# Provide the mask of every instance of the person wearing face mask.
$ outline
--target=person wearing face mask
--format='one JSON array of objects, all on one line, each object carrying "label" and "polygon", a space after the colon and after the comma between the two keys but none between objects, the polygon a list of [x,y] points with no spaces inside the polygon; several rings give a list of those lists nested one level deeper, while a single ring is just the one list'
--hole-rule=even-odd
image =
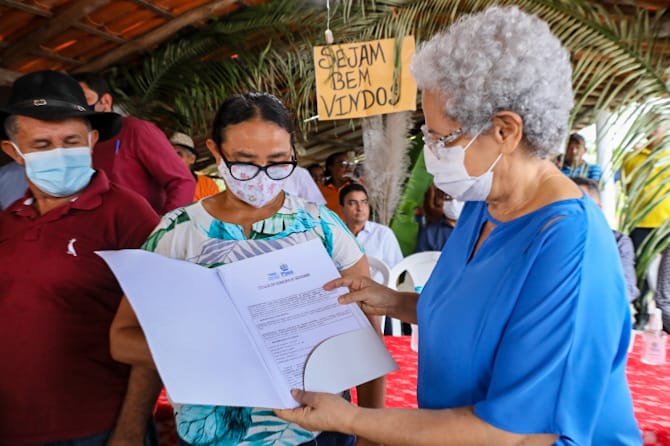
[{"label": "person wearing face mask", "polygon": [[[342,276],[369,276],[367,260],[356,240],[339,218],[329,209],[285,192],[282,187],[297,165],[292,120],[287,110],[278,98],[266,93],[236,94],[224,100],[214,119],[211,138],[207,140],[207,146],[217,162],[219,172],[228,187],[225,191],[167,214],[146,242],[143,248],[163,255],[196,263],[208,267],[234,262],[254,255],[316,238],[322,241]],[[367,440],[336,433],[316,433],[278,419],[266,408],[182,405],[176,408],[176,422],[181,445],[227,446],[241,444],[253,446],[290,445],[328,446],[371,445]],[[112,355],[121,362],[155,367],[137,319],[125,298],[111,327]],[[358,386],[358,401],[361,406],[382,407],[384,400],[384,380],[380,379]],[[379,331],[378,319],[370,317],[372,324]],[[195,363],[192,376],[197,379],[198,371]]]},{"label": "person wearing face mask", "polygon": [[424,196],[424,211],[426,218],[426,224],[422,227],[419,230],[415,252],[432,251],[441,251],[450,236],[459,217],[464,203],[453,198],[439,189],[432,183]]},{"label": "person wearing face mask", "polygon": [[13,84],[8,105],[0,107],[0,137],[2,150],[24,170],[28,186],[26,194],[0,214],[0,357],[4,358],[0,371],[0,444],[7,446],[28,445],[97,446],[156,444],[155,432],[147,430],[161,382],[155,370],[139,366],[130,368],[113,360],[109,352],[109,328],[123,293],[114,276],[95,251],[138,248],[160,219],[143,198],[133,192],[110,183],[105,173],[92,169],[91,148],[97,141],[110,139],[120,130],[121,118],[117,113],[101,113],[88,110],[83,91],[74,79],[56,71],[39,71],[19,77]]},{"label": "person wearing face mask", "polygon": [[563,147],[573,102],[570,55],[544,21],[515,7],[493,7],[461,18],[420,47],[410,68],[422,93],[426,166],[437,187],[457,200],[466,201],[457,224],[421,294],[394,291],[366,278],[339,278],[324,287],[348,286],[351,292],[340,297],[340,303],[358,302],[368,314],[385,315],[419,325],[417,409],[362,410],[323,393],[294,391],[294,398],[306,407],[276,411],[281,417],[311,429],[337,430],[363,436],[388,446],[401,445],[642,445],[624,372],[631,327],[624,277],[616,246],[602,211],[548,158]]}]

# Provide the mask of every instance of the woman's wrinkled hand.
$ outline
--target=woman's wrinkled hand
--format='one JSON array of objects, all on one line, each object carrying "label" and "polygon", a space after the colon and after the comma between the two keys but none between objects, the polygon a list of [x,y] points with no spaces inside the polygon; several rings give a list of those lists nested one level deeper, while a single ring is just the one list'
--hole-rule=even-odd
[{"label": "woman's wrinkled hand", "polygon": [[292,393],[293,398],[303,406],[295,409],[275,409],[274,412],[278,417],[290,422],[298,424],[307,430],[316,431],[330,431],[341,432],[347,434],[353,434],[351,428],[355,414],[358,409],[340,396],[327,393],[310,392],[294,389]]}]

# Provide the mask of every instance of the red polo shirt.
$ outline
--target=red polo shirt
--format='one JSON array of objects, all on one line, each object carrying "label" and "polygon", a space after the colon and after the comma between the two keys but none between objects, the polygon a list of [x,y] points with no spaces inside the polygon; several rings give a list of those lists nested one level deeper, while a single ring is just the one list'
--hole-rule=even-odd
[{"label": "red polo shirt", "polygon": [[124,117],[121,131],[113,138],[97,143],[93,150],[93,167],[106,173],[112,183],[128,188],[144,197],[160,215],[191,203],[193,199],[196,183],[190,171],[179,157],[164,133],[153,123],[131,117]]},{"label": "red polo shirt", "polygon": [[124,398],[129,368],[111,359],[109,352],[109,328],[123,292],[111,272],[94,251],[139,247],[160,219],[146,201],[133,192],[110,184],[104,173],[99,171],[81,195],[67,204],[40,216],[33,207],[29,195],[16,202],[0,215],[0,379],[0,445],[7,446],[31,444],[76,438],[112,429]]}]

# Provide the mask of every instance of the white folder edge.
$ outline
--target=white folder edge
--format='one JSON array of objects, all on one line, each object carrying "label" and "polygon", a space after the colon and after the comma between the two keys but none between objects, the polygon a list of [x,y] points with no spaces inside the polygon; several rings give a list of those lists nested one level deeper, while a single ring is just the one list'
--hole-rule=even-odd
[{"label": "white folder edge", "polygon": [[[384,343],[372,327],[357,330],[340,334],[327,339],[318,344],[310,354],[307,359],[304,370],[304,390],[332,393],[338,393],[360,384],[373,380],[398,369],[397,365],[385,347]],[[355,364],[355,367],[347,367],[346,364]]]}]

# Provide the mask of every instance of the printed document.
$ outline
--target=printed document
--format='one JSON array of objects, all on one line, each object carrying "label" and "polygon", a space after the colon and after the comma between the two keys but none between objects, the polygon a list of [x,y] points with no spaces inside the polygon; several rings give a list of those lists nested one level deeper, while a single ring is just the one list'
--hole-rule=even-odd
[{"label": "printed document", "polygon": [[178,403],[279,408],[298,407],[289,390],[295,388],[336,393],[391,372],[398,368],[357,304],[341,305],[336,300],[346,289],[325,292],[321,285],[340,276],[318,238],[300,244],[211,269],[140,250],[103,251],[99,253],[115,274],[138,317],[158,369],[171,399]]}]

